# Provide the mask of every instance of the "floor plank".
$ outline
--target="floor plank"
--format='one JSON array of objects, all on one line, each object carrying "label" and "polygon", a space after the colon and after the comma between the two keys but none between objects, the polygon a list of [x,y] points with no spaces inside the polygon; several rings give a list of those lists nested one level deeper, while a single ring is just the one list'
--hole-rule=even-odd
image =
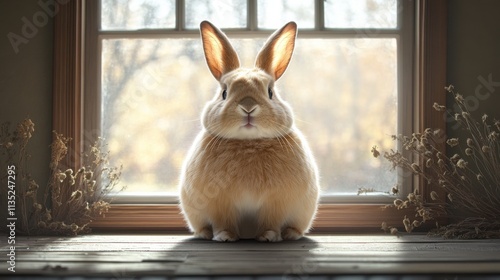
[{"label": "floor plank", "polygon": [[[91,235],[75,237],[16,237],[16,275],[67,276],[76,275],[116,277],[116,275],[140,276],[227,275],[282,275],[285,279],[290,275],[342,275],[397,274],[405,275],[418,274],[487,274],[500,276],[500,240],[448,240],[420,235],[407,235],[399,238],[391,235],[315,235],[301,240],[276,243],[262,243],[252,240],[245,240],[234,243],[220,243],[203,240],[197,240],[185,235]],[[3,252],[11,250],[4,238],[0,244]],[[1,253],[0,260],[5,264],[7,260],[6,253]],[[4,268],[0,275],[4,275],[8,271]]]}]

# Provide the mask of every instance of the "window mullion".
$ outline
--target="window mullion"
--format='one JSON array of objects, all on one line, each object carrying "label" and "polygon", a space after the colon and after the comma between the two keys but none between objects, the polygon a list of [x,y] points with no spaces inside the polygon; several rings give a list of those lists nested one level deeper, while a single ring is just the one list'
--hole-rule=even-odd
[{"label": "window mullion", "polygon": [[247,0],[247,29],[251,31],[259,30],[258,29],[258,14],[257,16],[258,11],[258,7],[257,0]]},{"label": "window mullion", "polygon": [[183,0],[176,0],[176,8],[175,6],[176,12],[176,30],[180,31],[184,31],[185,29],[185,1]]},{"label": "window mullion", "polygon": [[324,18],[324,0],[319,0],[315,1],[315,30],[320,31],[324,30],[325,29]]}]

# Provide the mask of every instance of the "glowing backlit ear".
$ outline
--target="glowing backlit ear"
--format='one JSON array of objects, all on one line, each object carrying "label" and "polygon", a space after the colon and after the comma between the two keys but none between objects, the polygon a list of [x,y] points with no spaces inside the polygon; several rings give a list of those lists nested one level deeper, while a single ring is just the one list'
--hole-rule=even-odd
[{"label": "glowing backlit ear", "polygon": [[218,80],[225,74],[239,67],[240,65],[239,58],[227,37],[216,27],[211,23],[207,21],[203,21],[200,25],[200,29],[205,57],[209,68],[214,77]]},{"label": "glowing backlit ear", "polygon": [[297,26],[295,22],[290,22],[272,34],[267,41],[259,53],[256,60],[255,66],[265,71],[276,79],[277,81],[285,71],[291,59],[293,53],[297,31]]}]

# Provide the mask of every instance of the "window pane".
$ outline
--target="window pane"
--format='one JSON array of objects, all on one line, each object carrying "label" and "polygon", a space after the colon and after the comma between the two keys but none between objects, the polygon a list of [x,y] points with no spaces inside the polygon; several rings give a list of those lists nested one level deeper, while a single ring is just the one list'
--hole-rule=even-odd
[{"label": "window pane", "polygon": [[297,125],[305,135],[317,159],[324,193],[356,193],[359,188],[374,189],[378,191],[388,191],[397,182],[396,173],[391,171],[389,164],[385,161],[373,158],[369,150],[375,145],[385,150],[395,149],[395,145],[389,135],[397,134],[397,45],[395,39],[303,39],[298,41],[289,69],[277,83],[282,88],[281,92],[294,108]]},{"label": "window pane", "polygon": [[[394,143],[387,135],[396,134],[397,118],[396,39],[299,39],[290,67],[277,84],[278,90],[283,98],[290,102],[295,111],[296,123],[306,136],[317,158],[321,174],[321,184],[324,192],[356,193],[359,187],[373,188],[379,191],[388,191],[396,183],[396,175],[384,161],[372,157],[369,150],[373,144],[387,150],[395,147]],[[128,186],[127,191],[153,192],[160,191],[176,192],[180,167],[189,147],[200,128],[200,114],[205,102],[212,98],[217,83],[211,75],[204,60],[202,48],[198,39],[141,40],[127,39],[114,40],[103,40],[102,69],[103,93],[103,135],[107,141],[115,165],[123,164],[124,168],[122,178],[123,184]],[[257,52],[264,40],[240,39],[232,40],[244,66],[252,66]]]},{"label": "window pane", "polygon": [[278,1],[258,0],[258,24],[259,28],[265,28],[274,29],[280,27],[289,21],[294,21],[298,24],[299,28],[314,28],[315,23],[314,18],[314,0],[284,0]]},{"label": "window pane", "polygon": [[163,29],[175,27],[175,0],[101,0],[101,30],[133,30],[142,29],[163,28]]},{"label": "window pane", "polygon": [[324,0],[325,20],[325,26],[328,28],[397,28],[397,0]]},{"label": "window pane", "polygon": [[210,21],[220,28],[245,28],[247,20],[247,0],[220,0],[216,1],[194,0],[186,0],[186,28],[191,29],[197,29],[201,21],[206,20]]}]

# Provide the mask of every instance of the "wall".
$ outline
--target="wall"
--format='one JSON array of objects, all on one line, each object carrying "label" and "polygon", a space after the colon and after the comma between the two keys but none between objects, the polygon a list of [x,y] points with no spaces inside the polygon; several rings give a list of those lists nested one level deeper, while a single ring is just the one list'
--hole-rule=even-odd
[{"label": "wall", "polygon": [[[52,63],[53,57],[52,50],[53,28],[52,19],[36,1],[2,1],[0,6],[0,123],[9,121],[15,124],[27,117],[31,118],[35,124],[35,134],[31,141],[30,149],[32,166],[30,171],[36,180],[41,186],[45,185],[48,179],[48,164],[50,157],[50,146],[52,135]],[[19,44],[17,54],[7,36],[11,32],[23,37],[27,42]],[[0,172],[4,173],[5,167],[2,163]],[[27,25],[24,29],[26,37],[23,33],[23,25]],[[29,28],[32,23],[34,28]],[[53,0],[42,0],[45,2]],[[32,20],[35,14],[35,21]]]},{"label": "wall", "polygon": [[[500,8],[500,1],[488,0],[469,1],[465,0],[449,0],[448,23],[447,82],[454,85],[456,90],[467,100],[474,117],[478,120],[485,114],[492,118],[500,119],[500,39],[498,29],[500,22],[498,15]],[[465,141],[467,134],[453,122],[449,122],[447,126],[447,133],[449,137],[458,137],[461,141]],[[455,209],[455,214],[459,217],[465,213],[463,209]],[[453,99],[451,95],[447,99],[448,106],[453,105]],[[454,154],[457,150],[449,149],[448,154]]]},{"label": "wall", "polygon": [[[485,113],[500,120],[500,35],[498,29],[500,25],[500,18],[498,14],[500,7],[500,1],[492,0],[479,0],[475,1],[465,0],[450,0],[448,16],[448,44],[447,67],[447,82],[454,85],[456,90],[465,96],[474,114],[479,117]],[[461,133],[448,124],[448,134],[455,136]],[[452,99],[448,97],[448,104],[452,103]]]}]

